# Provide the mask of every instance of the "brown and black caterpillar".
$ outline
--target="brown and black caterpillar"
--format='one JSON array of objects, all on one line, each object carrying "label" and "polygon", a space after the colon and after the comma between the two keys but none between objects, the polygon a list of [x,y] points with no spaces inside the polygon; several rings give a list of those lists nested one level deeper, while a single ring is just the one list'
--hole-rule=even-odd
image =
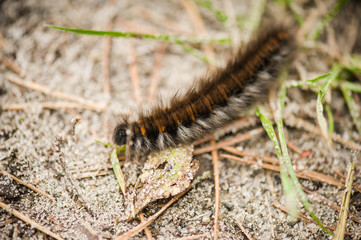
[{"label": "brown and black caterpillar", "polygon": [[202,137],[207,133],[222,126],[238,117],[240,113],[267,93],[278,73],[282,64],[286,62],[293,48],[293,41],[292,34],[283,27],[264,30],[232,59],[228,63],[224,68],[218,70],[212,76],[202,79],[182,97],[174,96],[168,106],[154,108],[148,113],[142,113],[133,120],[125,119],[114,129],[113,139],[116,144],[121,145],[128,143],[135,152],[152,152],[175,146],[179,144],[188,144]]}]

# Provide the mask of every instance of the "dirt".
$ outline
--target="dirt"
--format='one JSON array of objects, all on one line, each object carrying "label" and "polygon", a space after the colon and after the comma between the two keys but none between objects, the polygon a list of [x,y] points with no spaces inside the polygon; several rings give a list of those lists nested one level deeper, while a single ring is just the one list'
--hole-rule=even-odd
[{"label": "dirt", "polygon": [[[66,239],[85,239],[114,238],[139,224],[140,220],[126,221],[123,196],[111,168],[109,159],[112,149],[97,142],[111,143],[112,130],[121,116],[137,108],[131,77],[130,66],[136,63],[140,85],[140,96],[146,100],[154,66],[155,56],[162,46],[166,47],[159,70],[160,84],[156,94],[168,95],[180,88],[185,89],[206,72],[211,72],[205,62],[186,52],[177,44],[137,39],[113,38],[110,57],[104,57],[106,38],[67,33],[48,28],[47,25],[99,30],[107,29],[110,21],[114,31],[144,32],[211,39],[231,37],[242,45],[250,38],[252,22],[246,21],[259,1],[213,1],[214,6],[230,16],[232,12],[244,20],[240,27],[227,23],[221,24],[210,10],[198,7],[207,32],[203,34],[197,29],[180,1],[67,1],[0,1],[0,57],[14,62],[22,72],[17,74],[1,61],[0,67],[0,165],[2,169],[53,196],[55,201],[36,193],[6,176],[0,174],[0,200],[62,237]],[[220,194],[219,239],[247,239],[235,221],[240,222],[254,239],[333,239],[315,224],[291,217],[275,207],[271,203],[285,204],[279,173],[221,158],[219,163],[220,175]],[[334,1],[319,1],[297,0],[296,4],[305,21],[303,32],[296,30],[304,41],[289,68],[288,80],[306,80],[328,73],[332,64],[353,54],[361,56],[360,21],[361,5],[357,0],[347,3],[322,34],[316,45],[306,41],[302,36],[313,29],[334,5]],[[285,130],[287,140],[301,150],[302,154],[290,150],[291,159],[298,170],[317,171],[337,178],[334,169],[345,174],[353,152],[347,145],[333,142],[330,146],[319,132],[310,132],[296,122],[295,117],[317,124],[316,111],[316,94],[308,90],[288,89],[285,112]],[[201,234],[206,234],[199,239],[213,239],[214,203],[214,182],[212,177],[198,184],[168,209],[148,227],[154,239],[173,239]],[[40,102],[70,102],[66,99],[47,95],[8,81],[13,76],[106,106],[104,112],[80,108],[42,109]],[[343,138],[360,144],[360,139],[341,93],[337,89],[325,97],[330,104],[335,120],[335,132]],[[0,208],[0,239],[49,239],[50,237]],[[265,132],[235,146],[239,149],[262,156],[276,157],[274,147]],[[345,188],[308,180],[301,180],[301,185],[340,205]],[[339,213],[312,195],[307,195],[313,209],[325,225],[336,227]],[[294,22],[290,9],[270,0],[266,5],[261,25],[272,20]],[[232,52],[231,44],[217,45],[213,49],[217,57],[215,63],[220,67]],[[247,113],[254,120],[243,129],[227,133],[219,141],[262,126],[252,110]],[[205,171],[213,171],[211,154],[203,154],[194,157],[200,161],[199,175]],[[351,198],[350,212],[361,218],[360,193],[355,191]],[[348,219],[347,231],[354,234],[344,239],[358,239],[361,234],[361,224]],[[110,92],[104,91],[104,59],[110,59]],[[146,217],[156,212],[162,201],[149,205],[144,211]],[[7,110],[10,104],[35,103],[21,110]],[[355,183],[361,184],[360,157],[356,161]],[[133,239],[147,239],[142,231]],[[134,45],[136,59],[130,57]],[[356,76],[349,80],[360,81]],[[308,216],[302,206],[300,211]],[[269,103],[263,103],[268,110]]]}]

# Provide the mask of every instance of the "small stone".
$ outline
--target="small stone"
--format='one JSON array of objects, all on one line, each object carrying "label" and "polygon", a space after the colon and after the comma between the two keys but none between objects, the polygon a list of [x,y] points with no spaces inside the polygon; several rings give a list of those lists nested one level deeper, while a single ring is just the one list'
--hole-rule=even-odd
[{"label": "small stone", "polygon": [[211,222],[211,220],[209,216],[207,215],[205,216],[203,216],[202,219],[202,223],[205,223],[206,224]]}]

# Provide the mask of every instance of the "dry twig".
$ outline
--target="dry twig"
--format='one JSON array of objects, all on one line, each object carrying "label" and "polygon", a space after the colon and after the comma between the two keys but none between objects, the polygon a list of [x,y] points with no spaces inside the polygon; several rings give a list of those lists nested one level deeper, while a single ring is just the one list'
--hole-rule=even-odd
[{"label": "dry twig", "polygon": [[275,237],[275,233],[273,221],[272,214],[271,210],[270,203],[266,194],[264,194],[265,200],[267,207],[268,211],[269,223],[271,228],[271,232],[273,239],[277,238]]},{"label": "dry twig", "polygon": [[36,102],[20,103],[16,103],[3,106],[3,110],[11,111],[15,111],[28,109],[32,108],[49,109],[86,109],[95,111],[99,111],[99,110],[98,106],[95,106],[78,103],[70,102],[59,101],[55,102]]},{"label": "dry twig", "polygon": [[251,236],[244,226],[236,219],[235,220],[237,224],[237,225],[249,240],[253,240],[252,236]]},{"label": "dry twig", "polygon": [[[325,205],[329,206],[333,209],[339,211],[340,211],[341,207],[334,202],[330,200],[316,192],[311,191],[303,187],[303,190],[308,193],[321,200]],[[349,213],[349,217],[354,221],[360,223],[361,223],[361,218],[351,213]]]},{"label": "dry twig", "polygon": [[[316,223],[313,219],[308,217],[301,213],[298,213],[298,218],[299,218],[305,221],[311,223],[315,223],[316,225]],[[286,207],[281,205],[277,203],[273,203],[272,205],[277,208],[289,214],[289,213]],[[337,230],[335,229],[337,228],[330,226],[322,224],[325,226],[325,227],[333,231]],[[349,232],[345,232],[346,235],[351,235],[351,233]]]},{"label": "dry twig", "polygon": [[53,201],[55,201],[55,198],[52,196],[39,189],[34,186],[23,181],[9,173],[0,168],[0,173],[11,178],[17,182],[21,184],[38,193],[52,200]]},{"label": "dry twig", "polygon": [[42,93],[46,95],[55,97],[63,99],[70,101],[73,101],[81,104],[92,110],[102,111],[106,110],[104,106],[77,96],[76,96],[61,92],[62,91],[53,90],[47,87],[37,83],[23,80],[16,76],[8,74],[4,76],[10,81],[20,86],[34,90]]},{"label": "dry twig", "polygon": [[[302,172],[297,171],[296,174],[297,177],[300,178],[317,181],[322,182],[324,182],[328,184],[340,187],[341,187],[345,186],[336,179],[336,178],[317,172],[314,171]],[[246,160],[232,155],[224,154],[220,154],[220,157],[224,157],[225,158],[243,163],[250,165],[256,165],[262,168],[278,172],[280,172],[280,167],[278,166],[273,165],[269,164],[264,164],[249,160]]]},{"label": "dry twig", "polygon": [[21,75],[21,69],[11,60],[3,56],[0,57],[0,62],[1,62],[7,67],[17,74],[20,75]]},{"label": "dry twig", "polygon": [[[219,211],[220,195],[219,176],[219,171],[218,160],[219,162],[218,151],[216,150],[214,150],[211,152],[212,156],[213,166],[214,174],[215,194],[215,200],[214,227],[214,240],[217,240],[218,238],[218,231]],[[216,143],[213,138],[211,141],[211,146],[214,147]]]},{"label": "dry twig", "polygon": [[49,230],[33,220],[28,217],[22,213],[16,210],[11,208],[11,206],[4,203],[0,201],[0,207],[7,211],[11,214],[15,216],[33,227],[46,234],[54,238],[60,240],[64,240],[61,237]]},{"label": "dry twig", "polygon": [[[290,126],[293,127],[301,128],[311,133],[316,134],[321,134],[320,129],[316,126],[313,124],[307,121],[300,118],[295,118],[291,121],[285,118],[285,123]],[[332,140],[337,142],[353,150],[356,150],[361,151],[361,145],[353,141],[344,139],[340,136],[334,133],[331,136]]]},{"label": "dry twig", "polygon": [[[346,176],[344,175],[340,172],[336,170],[334,170],[334,173],[340,177],[344,180],[346,180]],[[353,188],[359,192],[361,193],[361,186],[355,183],[353,183]]]},{"label": "dry twig", "polygon": [[191,236],[183,237],[175,239],[173,240],[195,240],[203,237],[207,237],[207,234],[198,234],[200,235],[195,235]]},{"label": "dry twig", "polygon": [[[198,10],[197,6],[193,1],[187,0],[181,0],[180,2],[186,11],[197,33],[203,37],[207,36],[208,35],[204,22],[200,13]],[[208,59],[213,60],[215,59],[215,55],[212,46],[209,44],[205,44],[204,47],[205,55],[206,55]]]},{"label": "dry twig", "polygon": [[128,58],[129,56],[129,68],[131,80],[132,83],[134,96],[136,101],[138,105],[142,105],[141,104],[143,101],[140,88],[139,75],[137,65],[137,60],[136,51],[133,39],[128,39],[129,47]]},{"label": "dry twig", "polygon": [[[148,227],[146,227],[145,226],[144,231],[148,240],[153,240],[153,238],[151,233]],[[146,221],[145,217],[144,219],[144,214],[141,212],[139,215],[140,219],[142,223]]]},{"label": "dry twig", "polygon": [[240,151],[237,149],[233,147],[223,147],[222,149],[234,154],[237,155],[245,157],[250,157],[256,159],[262,159],[263,161],[277,165],[279,165],[279,161],[277,159],[266,156],[262,156],[262,157],[258,155],[253,154],[246,151]]},{"label": "dry twig", "polygon": [[153,70],[151,74],[150,81],[150,85],[148,91],[148,97],[147,101],[150,102],[152,101],[158,88],[160,80],[159,73],[160,68],[164,53],[167,47],[167,45],[163,43],[161,43],[155,54],[154,59],[154,63]]},{"label": "dry twig", "polygon": [[[346,188],[342,201],[339,217],[335,234],[334,239],[339,240],[343,240],[345,235],[348,212],[349,207],[352,188],[353,179],[355,170],[355,165],[353,161],[349,166],[348,171],[347,178],[345,186]],[[355,157],[354,155],[353,158]]]},{"label": "dry twig", "polygon": [[260,134],[264,132],[264,128],[260,127],[249,131],[245,133],[237,135],[234,137],[227,139],[223,141],[218,142],[216,145],[212,146],[208,146],[201,148],[195,150],[193,154],[196,155],[198,155],[220,149],[221,148],[228,146],[247,140],[252,137],[256,135]]},{"label": "dry twig", "polygon": [[58,155],[57,161],[60,166],[61,166],[62,170],[65,175],[65,179],[69,182],[70,188],[67,188],[71,196],[77,198],[82,204],[89,214],[93,217],[94,217],[94,212],[87,201],[85,200],[79,192],[73,180],[69,174],[67,170],[67,166],[65,161],[64,160],[65,156],[61,149],[60,145],[63,140],[61,136],[56,136],[53,144],[55,149],[55,151]]},{"label": "dry twig", "polygon": [[[109,104],[111,92],[110,91],[110,60],[112,44],[112,39],[111,37],[107,37],[103,39],[104,48],[102,58],[102,62],[103,84],[103,91],[106,97],[106,104],[105,102],[106,108],[107,108]],[[109,140],[110,133],[109,128],[109,120],[110,116],[108,111],[105,111],[103,123],[104,127],[104,132],[108,139]],[[110,20],[105,28],[105,31],[111,31],[111,30],[113,26],[113,22],[114,21]]]}]

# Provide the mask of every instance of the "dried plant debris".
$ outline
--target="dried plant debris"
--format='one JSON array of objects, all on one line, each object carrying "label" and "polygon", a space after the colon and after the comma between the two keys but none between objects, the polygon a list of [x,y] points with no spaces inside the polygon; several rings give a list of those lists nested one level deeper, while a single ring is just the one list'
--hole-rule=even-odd
[{"label": "dried plant debris", "polygon": [[183,191],[189,186],[195,175],[199,167],[199,162],[192,158],[193,147],[189,146],[180,146],[180,147],[169,149],[149,155],[147,161],[146,161],[142,170],[142,174],[140,175],[134,188],[128,188],[126,198],[128,202],[129,219],[131,219],[148,204],[159,199],[162,199],[174,196]]}]

